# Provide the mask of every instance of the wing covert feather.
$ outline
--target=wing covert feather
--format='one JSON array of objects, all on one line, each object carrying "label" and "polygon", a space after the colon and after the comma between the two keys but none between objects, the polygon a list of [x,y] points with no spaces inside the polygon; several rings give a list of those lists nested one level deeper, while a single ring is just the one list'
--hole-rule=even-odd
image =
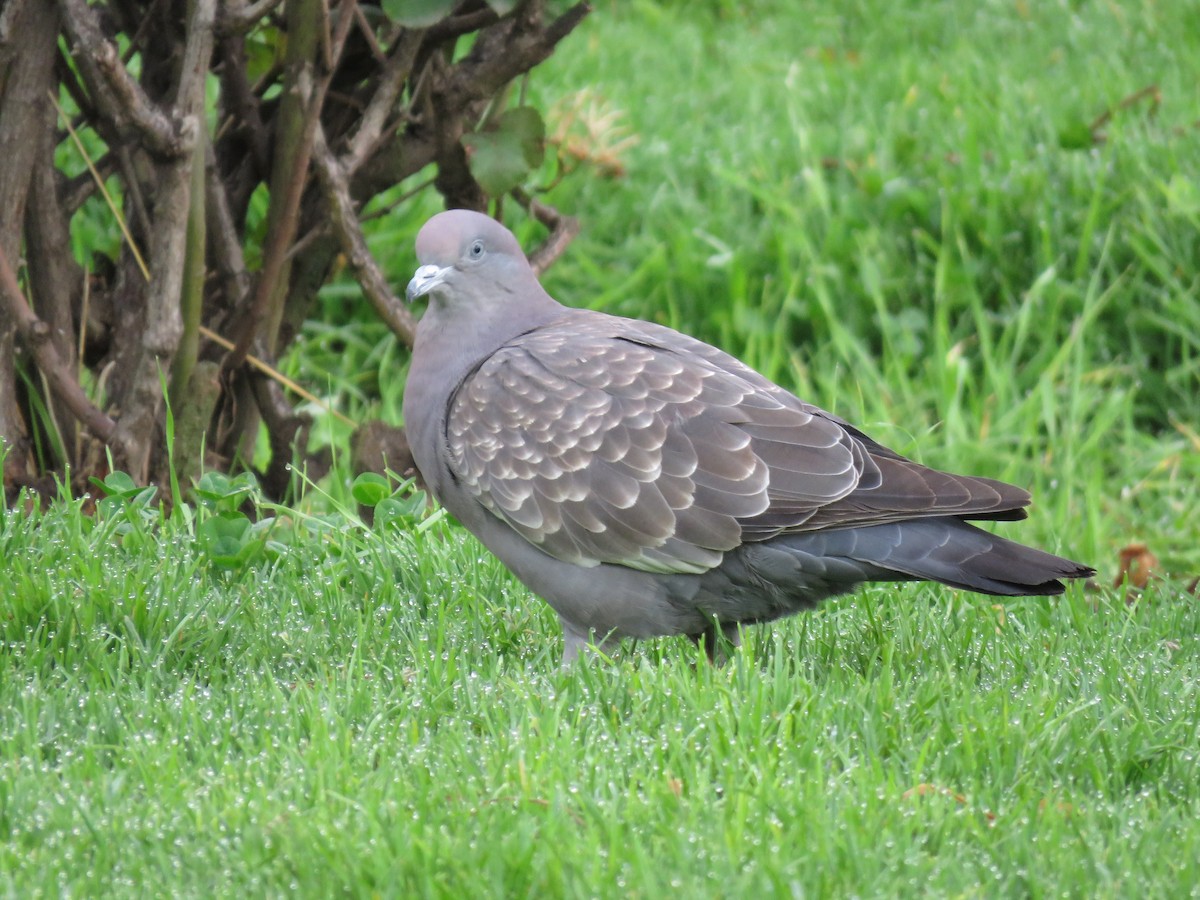
[{"label": "wing covert feather", "polygon": [[485,507],[547,553],[581,566],[615,563],[654,572],[700,573],[719,564],[724,553],[747,541],[764,541],[780,533],[883,523],[924,516],[947,515],[981,518],[1018,518],[1029,494],[1002,482],[943,473],[908,460],[830,414],[800,400],[718,349],[668,329],[648,323],[575,311],[560,321],[521,336],[497,350],[455,392],[447,416],[447,438],[454,475]]},{"label": "wing covert feather", "polygon": [[[448,413],[447,434],[454,473],[484,506],[548,554],[588,567],[605,561],[653,571],[703,572],[744,540],[743,523],[772,509],[772,464],[756,450],[756,436],[747,429],[748,413],[765,416],[763,428],[791,436],[791,447],[818,455],[823,461],[802,467],[810,470],[807,502],[798,483],[788,491],[793,520],[810,516],[816,507],[854,489],[853,449],[838,426],[799,409],[791,409],[740,373],[727,371],[703,358],[653,344],[597,330],[590,319],[573,317],[569,327],[540,329],[499,349],[458,389]],[[783,459],[782,449],[766,455]]]},{"label": "wing covert feather", "polygon": [[[787,522],[802,520],[831,498],[845,496],[857,482],[852,445],[838,426],[785,403],[737,370],[732,372],[698,356],[612,332],[612,320],[600,331],[594,319],[578,316],[565,326],[530,332],[496,351],[457,391],[449,409],[446,432],[454,474],[481,503],[545,552],[580,565],[618,563],[652,571],[702,572],[720,563],[722,554],[743,542],[744,523],[772,509],[772,465],[778,462],[788,504]],[[756,434],[748,429],[750,415],[762,416],[763,437],[778,432],[779,447],[758,452]],[[794,450],[821,458],[796,470],[786,456],[784,441]]]}]

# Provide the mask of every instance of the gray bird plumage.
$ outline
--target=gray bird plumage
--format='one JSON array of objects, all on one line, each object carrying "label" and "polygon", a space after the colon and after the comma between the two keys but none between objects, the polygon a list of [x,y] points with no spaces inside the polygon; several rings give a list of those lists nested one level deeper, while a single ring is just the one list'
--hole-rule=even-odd
[{"label": "gray bird plumage", "polygon": [[1030,494],[1001,481],[939,472],[906,459],[840,419],[793,396],[723,351],[663,326],[560,305],[542,289],[512,233],[479,213],[455,209],[430,218],[416,238],[419,267],[408,287],[408,297],[427,296],[430,304],[418,327],[404,401],[406,429],[418,470],[442,505],[559,614],[565,635],[564,662],[572,660],[587,641],[686,633],[712,650],[718,629],[735,640],[737,626],[789,615],[869,581],[935,580],[956,587],[1004,596],[1062,593],[1061,579],[1093,574],[1086,566],[992,535],[967,520],[1023,519]]}]

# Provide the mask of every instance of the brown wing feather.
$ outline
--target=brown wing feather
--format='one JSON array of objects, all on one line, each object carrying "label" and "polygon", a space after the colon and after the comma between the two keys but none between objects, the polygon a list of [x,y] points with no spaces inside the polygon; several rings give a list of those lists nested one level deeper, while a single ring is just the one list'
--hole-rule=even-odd
[{"label": "brown wing feather", "polygon": [[[680,351],[693,354],[752,383],[760,390],[741,405],[748,418],[743,428],[754,437],[754,450],[771,469],[769,510],[743,522],[745,540],[764,540],[782,531],[804,531],[885,523],[918,517],[950,515],[970,519],[1024,519],[1031,495],[1021,488],[991,479],[957,475],[925,467],[896,453],[838,417],[798,399],[723,351],[690,337],[648,322],[631,322],[646,342],[660,341]],[[791,424],[757,402],[762,397],[782,401],[789,410],[799,409],[837,428],[826,432],[837,442],[849,440],[852,447],[851,470],[859,473],[855,489],[813,508],[820,482],[812,478],[812,473],[832,474],[830,467],[844,464],[842,455],[827,452],[811,443],[815,428],[807,428],[801,441],[793,440]]]},{"label": "brown wing feather", "polygon": [[812,459],[805,494],[798,480],[788,494],[792,520],[806,518],[823,505],[853,490],[860,477],[852,465],[856,450],[838,425],[783,403],[790,395],[770,391],[704,359],[614,333],[614,323],[583,314],[519,338],[490,357],[457,391],[448,419],[448,439],[457,477],[491,511],[549,554],[582,565],[612,562],[652,571],[703,572],[719,563],[723,553],[744,541],[743,524],[771,509],[773,472],[756,449],[756,437],[745,429],[749,408],[769,425],[786,431],[799,459]]},{"label": "brown wing feather", "polygon": [[575,312],[559,322],[522,336],[493,354],[456,392],[450,411],[447,436],[456,476],[488,509],[550,555],[587,567],[606,561],[657,572],[702,572],[720,563],[723,553],[746,541],[761,541],[783,532],[883,523],[923,516],[1014,517],[1029,500],[1025,491],[995,481],[944,474],[909,461],[825,412],[799,400],[727,354],[682,334],[647,323]]}]

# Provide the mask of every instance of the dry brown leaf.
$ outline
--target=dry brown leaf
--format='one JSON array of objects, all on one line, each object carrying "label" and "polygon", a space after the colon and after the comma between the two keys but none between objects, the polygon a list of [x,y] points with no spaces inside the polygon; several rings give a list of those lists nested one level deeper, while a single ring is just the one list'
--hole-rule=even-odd
[{"label": "dry brown leaf", "polygon": [[632,133],[626,122],[625,114],[595,90],[585,89],[568,96],[554,106],[546,118],[553,124],[546,143],[558,148],[560,159],[593,165],[601,175],[609,177],[622,177],[625,173],[624,153],[639,142],[639,137]]},{"label": "dry brown leaf", "polygon": [[[1127,604],[1132,604],[1138,599],[1141,593],[1152,581],[1182,586],[1182,579],[1168,579],[1167,573],[1163,571],[1159,560],[1145,543],[1135,542],[1126,546],[1118,554],[1118,571],[1113,583],[1113,588],[1120,588],[1123,584],[1127,587],[1125,599]],[[1189,580],[1179,591],[1182,596],[1200,597],[1200,575]]]},{"label": "dry brown leaf", "polygon": [[1127,585],[1126,602],[1132,604],[1140,591],[1145,588],[1151,579],[1159,577],[1159,560],[1149,549],[1145,543],[1130,543],[1119,552],[1119,569],[1113,584],[1114,588],[1119,588],[1123,584]]}]

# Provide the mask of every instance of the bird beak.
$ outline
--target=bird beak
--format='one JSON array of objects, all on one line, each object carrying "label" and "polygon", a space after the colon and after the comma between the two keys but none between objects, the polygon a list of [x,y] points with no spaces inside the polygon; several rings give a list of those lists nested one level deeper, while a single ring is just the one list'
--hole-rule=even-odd
[{"label": "bird beak", "polygon": [[417,298],[425,295],[439,285],[443,283],[449,267],[440,267],[431,264],[419,267],[406,287],[406,299],[411,302]]}]

